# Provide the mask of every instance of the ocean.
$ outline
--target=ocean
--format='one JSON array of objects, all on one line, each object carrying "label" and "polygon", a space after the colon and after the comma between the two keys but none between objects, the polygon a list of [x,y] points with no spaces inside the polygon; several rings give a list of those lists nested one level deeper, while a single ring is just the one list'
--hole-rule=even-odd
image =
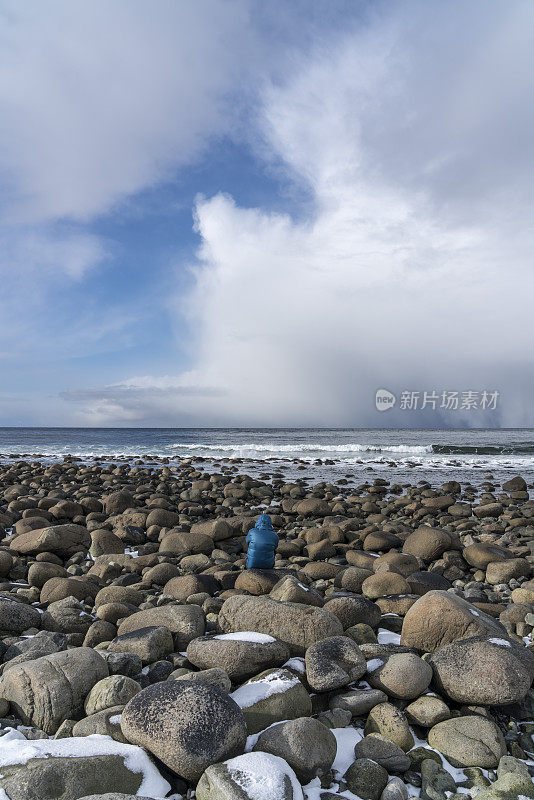
[{"label": "ocean", "polygon": [[164,457],[177,460],[199,457],[210,460],[201,464],[208,472],[225,459],[243,459],[240,471],[255,475],[276,471],[290,478],[299,477],[317,481],[343,477],[356,484],[378,477],[399,483],[415,483],[423,479],[437,485],[446,481],[475,482],[488,475],[501,482],[518,473],[530,483],[534,482],[534,429],[471,429],[465,430],[349,429],[121,428],[0,428],[0,461],[25,460],[55,461],[69,454],[89,461],[97,456],[107,461],[143,459],[149,465],[153,459]]}]

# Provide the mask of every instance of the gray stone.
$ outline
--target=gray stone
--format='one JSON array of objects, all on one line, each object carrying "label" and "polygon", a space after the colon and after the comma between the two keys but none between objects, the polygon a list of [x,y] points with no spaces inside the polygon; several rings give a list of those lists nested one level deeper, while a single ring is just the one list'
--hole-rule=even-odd
[{"label": "gray stone", "polygon": [[184,650],[192,640],[202,636],[205,631],[205,617],[201,608],[196,605],[179,605],[171,603],[166,605],[140,611],[127,617],[120,622],[118,629],[119,636],[146,627],[165,627],[174,635],[176,650]]},{"label": "gray stone", "polygon": [[108,645],[109,652],[125,652],[132,653],[139,656],[144,664],[150,664],[163,658],[173,652],[174,648],[174,644],[172,634],[167,628],[161,627],[145,627],[117,637]]},{"label": "gray stone", "polygon": [[253,750],[266,752],[284,759],[294,771],[302,784],[308,784],[314,777],[324,775],[329,771],[336,756],[337,746],[335,737],[327,727],[315,719],[304,717],[274,725],[260,735]]},{"label": "gray stone", "polygon": [[409,758],[399,746],[390,740],[378,733],[372,733],[367,735],[355,745],[354,752],[355,758],[363,758],[370,759],[376,762],[386,769],[388,773],[405,773],[410,767],[411,763]]},{"label": "gray stone", "polygon": [[94,650],[81,647],[48,655],[12,668],[0,677],[0,697],[9,701],[15,712],[25,724],[32,724],[49,734],[54,734],[63,720],[81,715],[85,698],[94,685],[100,680],[108,675],[108,668],[103,658]]},{"label": "gray stone", "polygon": [[140,684],[132,678],[120,675],[111,675],[104,678],[94,685],[86,699],[84,706],[86,715],[90,715],[114,706],[124,705],[141,690]]},{"label": "gray stone", "polygon": [[175,681],[163,681],[148,687],[135,696],[126,706],[122,714],[121,724],[122,732],[129,741],[146,748],[172,770],[187,780],[196,781],[208,766],[243,752],[247,735],[245,719],[239,706],[228,696],[212,685],[197,682]]},{"label": "gray stone", "polygon": [[428,688],[433,676],[432,668],[423,659],[412,653],[399,653],[388,656],[383,665],[370,673],[368,680],[374,688],[382,690],[392,697],[400,699],[410,700],[415,698]]},{"label": "gray stone", "polygon": [[7,598],[4,596],[0,598],[0,631],[5,631],[11,633],[21,633],[29,628],[35,627],[40,628],[41,624],[40,615],[38,611],[30,605]]},{"label": "gray stone", "polygon": [[350,711],[353,717],[364,717],[370,712],[372,708],[380,703],[387,701],[387,695],[383,692],[379,690],[356,689],[356,690],[349,691],[334,695],[329,702],[329,707],[332,709],[340,708]]},{"label": "gray stone", "polygon": [[26,555],[33,555],[43,552],[56,553],[64,557],[68,557],[80,551],[87,551],[91,543],[90,533],[85,527],[71,523],[67,523],[30,531],[17,536],[10,544],[10,550]]},{"label": "gray stone", "polygon": [[435,652],[431,661],[438,687],[453,700],[460,703],[480,705],[504,705],[522,701],[527,693],[534,677],[534,654],[522,646],[511,642],[507,639],[478,637],[451,643]]},{"label": "gray stone", "polygon": [[312,715],[312,703],[309,695],[299,679],[295,674],[286,669],[275,669],[263,672],[248,681],[232,693],[231,697],[235,700],[242,709],[246,720],[248,735],[256,733],[265,729],[274,723]]},{"label": "gray stone", "polygon": [[357,758],[350,766],[343,776],[344,781],[347,783],[349,790],[364,800],[379,800],[380,796],[388,781],[388,772],[384,767],[372,760],[367,758]]},{"label": "gray stone", "polygon": [[271,800],[302,800],[302,791],[294,772],[283,759],[268,753],[254,752],[233,759],[224,763],[210,766],[202,776],[196,788],[196,800],[258,800],[259,797]]},{"label": "gray stone", "polygon": [[292,603],[282,603],[265,596],[255,597],[240,595],[235,595],[225,601],[219,614],[219,624],[224,632],[251,631],[267,634],[287,644],[292,655],[303,655],[308,647],[316,642],[331,636],[343,635],[343,626],[336,616],[323,609],[307,605]]},{"label": "gray stone", "polygon": [[479,716],[472,715],[445,720],[439,723],[430,729],[428,736],[428,744],[444,755],[454,767],[480,767],[491,770],[497,766],[501,757],[506,754],[506,746],[502,733],[496,724],[489,719]]},{"label": "gray stone", "polygon": [[337,636],[324,639],[313,644],[307,649],[305,659],[307,680],[311,688],[317,691],[329,691],[346,686],[352,682],[359,680],[365,673],[367,668],[366,661],[357,644],[350,637]]},{"label": "gray stone", "polygon": [[246,631],[240,639],[231,638],[232,634],[212,637],[203,637],[195,639],[187,646],[187,659],[196,666],[203,669],[217,666],[223,668],[233,681],[240,681],[253,675],[267,668],[281,666],[289,659],[289,649],[287,645],[271,637],[271,641],[258,642],[253,640],[255,634],[251,634],[251,641],[246,641]]},{"label": "gray stone", "polygon": [[507,631],[500,622],[481,611],[470,603],[454,594],[439,589],[427,593],[416,601],[406,613],[402,627],[401,644],[413,647],[422,652],[433,652],[447,644],[459,640],[483,635],[508,639]]}]

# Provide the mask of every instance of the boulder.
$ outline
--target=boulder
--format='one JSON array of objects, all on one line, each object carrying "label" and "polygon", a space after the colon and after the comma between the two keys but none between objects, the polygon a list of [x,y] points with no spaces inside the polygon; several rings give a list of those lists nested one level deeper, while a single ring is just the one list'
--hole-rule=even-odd
[{"label": "boulder", "polygon": [[350,791],[362,800],[380,800],[382,793],[386,786],[388,781],[388,772],[384,767],[372,760],[367,758],[357,758],[349,767],[343,777]]},{"label": "boulder", "polygon": [[91,544],[91,536],[86,527],[72,523],[66,523],[33,530],[16,537],[10,544],[10,550],[25,555],[33,555],[43,552],[56,553],[63,557],[68,557],[78,552],[86,552]]},{"label": "boulder", "polygon": [[141,628],[119,636],[112,640],[108,646],[108,652],[132,653],[138,656],[144,664],[150,664],[164,658],[174,651],[174,644],[171,632],[166,627],[160,627],[153,626],[149,627]]},{"label": "boulder", "polygon": [[164,586],[163,593],[172,596],[177,600],[184,601],[191,595],[205,592],[212,596],[221,588],[215,578],[211,575],[200,574],[198,575],[190,574],[172,578]]},{"label": "boulder", "polygon": [[372,628],[377,628],[381,617],[381,611],[379,606],[366,597],[353,595],[339,595],[327,600],[324,606],[324,610],[328,611],[338,617],[345,629],[364,622]]},{"label": "boulder", "polygon": [[190,554],[204,554],[209,555],[212,551],[214,547],[214,542],[213,538],[200,532],[171,530],[163,538],[160,543],[159,550],[162,553],[170,553],[179,555]]},{"label": "boulder", "polygon": [[286,761],[277,756],[262,752],[254,752],[242,755],[221,764],[215,764],[209,767],[202,776],[196,788],[196,800],[303,800],[303,792],[295,774]]},{"label": "boulder", "polygon": [[430,661],[438,687],[451,699],[459,703],[478,705],[506,705],[523,700],[531,685],[534,675],[534,653],[521,645],[513,643],[507,639],[495,638],[477,637],[454,642],[437,650]]},{"label": "boulder", "polygon": [[419,697],[406,707],[405,712],[408,720],[422,727],[427,728],[433,727],[437,723],[450,718],[450,711],[448,707],[439,697],[428,694]]},{"label": "boulder", "polygon": [[354,746],[354,755],[356,759],[366,758],[374,761],[381,766],[389,773],[405,773],[410,767],[411,763],[410,759],[400,747],[394,742],[378,733],[369,733]]},{"label": "boulder", "polygon": [[500,758],[506,754],[506,745],[502,734],[498,726],[492,720],[479,716],[470,716],[456,717],[439,723],[430,729],[428,736],[429,745],[442,753],[454,767],[481,767],[485,769],[492,769],[498,766]]},{"label": "boulder", "polygon": [[0,749],[0,795],[11,800],[73,800],[82,796],[121,798],[134,796],[140,800],[138,791],[145,787],[154,795],[162,797],[171,789],[144,751],[131,745],[119,743],[106,736],[93,738],[89,741],[84,737],[53,740],[44,739],[24,742],[14,740],[3,743]]},{"label": "boulder", "polygon": [[287,602],[305,604],[320,607],[324,606],[324,600],[321,594],[315,590],[302,584],[297,577],[290,575],[286,575],[277,582],[270,592],[270,597],[275,600],[282,602]]},{"label": "boulder", "polygon": [[400,710],[388,702],[378,704],[373,707],[369,713],[365,726],[365,734],[378,733],[397,744],[402,750],[407,751],[411,749],[414,745],[414,739],[405,716]]},{"label": "boulder", "polygon": [[91,690],[84,703],[85,713],[91,715],[114,706],[124,705],[141,690],[140,684],[136,681],[129,677],[120,675],[111,675],[97,682]]},{"label": "boulder", "polygon": [[506,629],[500,622],[481,611],[465,600],[449,592],[437,590],[428,592],[417,600],[406,613],[402,628],[401,643],[423,652],[433,652],[443,646],[457,640],[482,635],[494,636],[507,639]]},{"label": "boulder", "polygon": [[106,514],[109,515],[121,514],[129,508],[135,507],[135,501],[133,496],[128,490],[120,490],[107,495],[104,499],[104,506]]},{"label": "boulder", "polygon": [[274,723],[311,715],[312,711],[311,698],[298,677],[292,672],[287,669],[271,669],[263,672],[243,684],[230,695],[243,711],[249,735],[263,730]]},{"label": "boulder", "polygon": [[367,667],[365,658],[357,645],[351,638],[343,636],[337,636],[324,639],[315,643],[308,648],[305,655],[306,675],[309,686],[316,691],[331,691],[345,686],[360,679],[365,673]]},{"label": "boulder", "polygon": [[303,717],[273,726],[261,733],[252,751],[259,751],[266,752],[284,759],[294,771],[299,781],[303,784],[308,784],[314,777],[324,775],[329,771],[336,756],[337,748],[336,738],[328,728],[316,719]]},{"label": "boulder", "polygon": [[85,698],[95,684],[108,675],[108,668],[104,659],[95,651],[89,648],[81,647],[47,655],[14,667],[5,672],[0,679],[0,696],[10,702],[13,709],[24,723],[34,725],[49,734],[54,734],[65,719],[74,719],[83,712]]},{"label": "boulder", "polygon": [[190,662],[201,669],[207,669],[215,667],[222,667],[233,681],[241,681],[269,667],[279,667],[289,659],[289,649],[287,645],[265,634],[260,634],[253,632],[241,632],[196,638],[187,645],[187,657]]},{"label": "boulder", "polygon": [[232,528],[226,520],[221,518],[219,519],[196,523],[191,528],[191,534],[201,534],[208,537],[213,541],[220,541],[234,537],[236,534]]},{"label": "boulder", "polygon": [[41,625],[40,614],[36,609],[29,605],[0,595],[0,631],[4,631],[13,634],[18,634],[30,628],[36,627],[40,629]]},{"label": "boulder", "polygon": [[402,548],[402,552],[416,557],[428,562],[438,559],[445,551],[457,548],[457,540],[450,534],[445,531],[427,526],[421,526],[407,537]]},{"label": "boulder", "polygon": [[475,543],[465,548],[462,553],[463,557],[467,563],[476,568],[485,570],[490,563],[504,561],[513,557],[514,554],[509,550],[494,544],[484,543]]},{"label": "boulder", "polygon": [[121,716],[121,729],[126,738],[131,742],[146,748],[172,770],[187,780],[196,781],[209,766],[243,752],[247,735],[245,719],[241,710],[233,699],[212,685],[200,682],[178,681],[162,681],[141,690],[126,706]]},{"label": "boulder", "polygon": [[432,679],[432,668],[422,659],[414,653],[396,653],[387,657],[383,665],[372,671],[368,680],[372,687],[384,691],[390,696],[398,699],[409,700],[416,698],[428,688]]},{"label": "boulder", "polygon": [[193,639],[203,636],[205,629],[205,618],[202,609],[196,605],[179,605],[171,603],[165,605],[143,610],[130,615],[121,621],[118,628],[119,635],[127,634],[145,627],[166,627],[173,635],[176,647],[179,651],[185,649]]},{"label": "boulder", "polygon": [[219,614],[219,625],[224,632],[253,631],[267,634],[287,644],[292,655],[303,655],[307,648],[315,642],[330,636],[342,635],[343,627],[338,618],[324,609],[301,604],[282,603],[265,596],[255,597],[235,595],[225,601]]}]

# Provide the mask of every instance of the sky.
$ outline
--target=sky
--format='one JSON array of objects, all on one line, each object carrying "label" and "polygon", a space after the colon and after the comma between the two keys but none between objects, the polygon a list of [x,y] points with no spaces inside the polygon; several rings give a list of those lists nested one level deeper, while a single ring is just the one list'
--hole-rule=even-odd
[{"label": "sky", "polygon": [[[90,0],[0,0],[0,426],[422,426],[534,426],[534,189],[534,6],[530,0],[347,0]],[[477,392],[476,407],[449,409],[423,402],[423,395]],[[380,388],[395,394],[395,406],[378,412],[374,397]],[[481,407],[482,392],[498,392],[494,407]],[[401,398],[418,392],[418,407],[407,411]]]}]

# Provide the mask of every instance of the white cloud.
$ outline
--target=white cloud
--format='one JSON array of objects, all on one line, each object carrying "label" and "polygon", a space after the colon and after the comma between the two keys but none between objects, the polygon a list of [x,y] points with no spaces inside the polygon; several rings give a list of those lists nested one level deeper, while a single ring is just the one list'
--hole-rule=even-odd
[{"label": "white cloud", "polygon": [[172,171],[201,153],[209,136],[226,131],[230,116],[226,95],[240,87],[239,70],[253,43],[246,0],[217,3],[206,0],[160,0],[155,8],[140,0],[125,0],[64,3],[60,0],[48,2],[1,0],[2,44],[0,51],[0,168],[7,191],[3,198],[8,218],[27,223],[65,217],[84,220],[107,211],[119,200],[172,176]]},{"label": "white cloud", "polygon": [[[501,423],[534,424],[527,365],[533,333],[531,307],[532,199],[534,107],[528,101],[532,79],[532,3],[456,2],[381,4],[357,30],[320,37],[314,52],[281,59],[286,70],[273,69],[248,17],[252,3],[161,0],[153,16],[141,0],[82,3],[4,3],[4,31],[0,57],[0,170],[5,180],[2,198],[12,230],[33,231],[27,243],[16,237],[15,260],[31,263],[42,235],[43,264],[59,263],[58,274],[75,279],[105,258],[106,244],[73,230],[62,243],[46,239],[56,219],[87,220],[110,211],[124,199],[163,180],[200,155],[212,137],[227,133],[241,138],[240,103],[261,108],[248,136],[264,158],[310,194],[310,213],[305,218],[240,207],[225,193],[199,200],[195,213],[201,240],[195,293],[179,303],[196,334],[193,368],[186,375],[162,378],[148,376],[63,396],[87,424],[140,421],[217,424],[369,424],[382,422],[373,411],[375,389],[507,389]],[[247,90],[269,74],[271,83],[252,102]],[[407,418],[390,413],[388,424],[403,424]]]},{"label": "white cloud", "polygon": [[[534,424],[530,399],[533,380],[525,376],[529,342],[533,341],[531,257],[534,235],[525,222],[532,213],[532,107],[526,100],[533,73],[531,55],[532,5],[473,4],[439,5],[415,4],[363,30],[323,47],[283,83],[265,92],[261,125],[269,155],[313,193],[314,211],[303,221],[257,209],[240,208],[225,194],[197,203],[197,226],[202,239],[196,292],[187,305],[198,335],[194,384],[219,387],[225,394],[203,405],[200,419],[207,423],[222,416],[230,424],[381,424],[373,409],[375,389],[496,389],[502,391],[502,415],[490,421],[517,425]],[[175,417],[197,415],[199,405],[177,395],[172,399]],[[447,419],[462,424],[485,424],[489,419],[470,414]],[[390,412],[387,424],[406,424],[403,412]],[[438,415],[419,417],[423,424],[440,424]]]}]

